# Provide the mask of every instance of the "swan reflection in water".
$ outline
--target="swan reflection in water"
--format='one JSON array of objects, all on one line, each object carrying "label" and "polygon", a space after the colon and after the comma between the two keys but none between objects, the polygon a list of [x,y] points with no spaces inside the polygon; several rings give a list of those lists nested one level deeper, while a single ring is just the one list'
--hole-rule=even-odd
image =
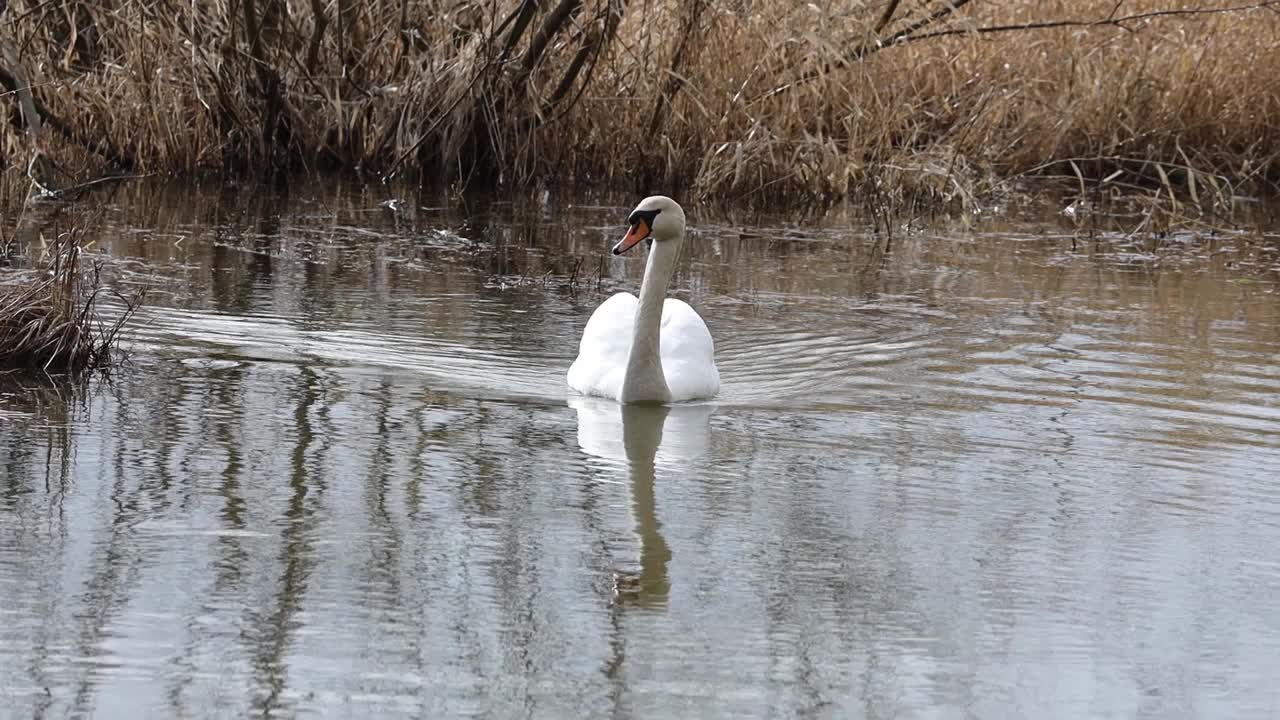
[{"label": "swan reflection in water", "polygon": [[640,544],[639,572],[618,570],[614,575],[615,592],[619,599],[645,605],[665,605],[669,589],[668,566],[672,553],[662,535],[656,507],[655,480],[660,476],[667,481],[678,479],[678,472],[689,468],[692,461],[708,454],[710,443],[710,420],[714,405],[647,406],[619,404],[606,399],[578,396],[569,399],[568,404],[577,411],[579,447],[586,453],[604,461],[602,468],[624,477],[631,492],[633,514]]}]

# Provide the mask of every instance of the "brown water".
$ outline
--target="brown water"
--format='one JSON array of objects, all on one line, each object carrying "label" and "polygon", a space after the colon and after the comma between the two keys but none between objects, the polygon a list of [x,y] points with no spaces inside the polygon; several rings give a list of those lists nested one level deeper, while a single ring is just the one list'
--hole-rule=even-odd
[{"label": "brown water", "polygon": [[1256,230],[1177,233],[1161,240],[1079,236],[1070,219],[1038,210],[900,228],[890,242],[846,211],[791,218],[689,209],[694,229],[675,285],[711,325],[725,387],[714,402],[655,410],[569,398],[563,380],[587,316],[612,289],[636,289],[643,260],[606,255],[634,196],[578,206],[540,199],[460,203],[377,190],[167,190],[143,184],[115,195],[95,245],[118,283],[153,285],[151,303],[127,337],[135,360],[113,379],[74,389],[12,380],[0,386],[0,715],[7,717],[513,717],[1274,718],[1280,706],[1280,237]]}]

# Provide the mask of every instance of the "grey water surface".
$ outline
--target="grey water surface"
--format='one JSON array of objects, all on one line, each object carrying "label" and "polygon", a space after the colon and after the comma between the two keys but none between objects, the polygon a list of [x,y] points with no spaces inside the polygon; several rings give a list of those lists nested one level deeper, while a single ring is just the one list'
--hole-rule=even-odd
[{"label": "grey water surface", "polygon": [[111,195],[90,246],[117,287],[152,287],[148,303],[126,334],[131,364],[83,386],[0,378],[0,718],[396,717],[1275,718],[1280,705],[1280,235],[1249,221],[1127,237],[1141,217],[1104,218],[1099,230],[1041,207],[907,223],[877,233],[855,208],[787,215],[687,207],[693,225],[673,292],[700,310],[715,336],[724,391],[715,401],[665,408],[630,408],[569,396],[563,379],[590,311],[612,291],[637,288],[644,259],[607,254],[637,197],[449,198],[334,186],[296,187],[290,192],[137,184]]}]

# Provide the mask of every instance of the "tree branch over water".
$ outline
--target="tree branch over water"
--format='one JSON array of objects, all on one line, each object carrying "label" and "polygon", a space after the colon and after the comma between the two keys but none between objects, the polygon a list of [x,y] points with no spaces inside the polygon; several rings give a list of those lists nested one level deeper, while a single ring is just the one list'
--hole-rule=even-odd
[{"label": "tree branch over water", "polygon": [[795,80],[765,93],[760,99],[767,99],[819,78],[836,70],[848,67],[879,51],[898,45],[943,37],[976,34],[987,34],[1065,28],[1089,28],[1116,27],[1131,32],[1136,32],[1126,24],[1165,18],[1185,18],[1263,10],[1269,10],[1280,15],[1280,0],[1265,0],[1243,5],[1213,8],[1189,8],[1156,10],[1116,17],[1123,0],[1118,0],[1107,17],[1090,20],[1069,19],[961,28],[949,28],[920,32],[941,23],[973,0],[951,0],[938,9],[883,38],[877,36],[889,23],[901,0],[890,0],[875,26],[876,39],[861,45],[837,60],[829,62],[819,69],[808,71]]},{"label": "tree branch over water", "polygon": [[1280,16],[1280,0],[1266,0],[1252,4],[1221,8],[1172,9],[1139,13],[1114,18],[1114,9],[1111,17],[1097,20],[1066,20],[1035,22],[972,28],[955,28],[928,32],[917,35],[905,35],[893,40],[897,44],[941,37],[969,34],[988,34],[1018,31],[1076,27],[1081,28],[1096,28],[1112,26],[1133,32],[1124,24],[1161,18],[1215,15],[1266,9]]}]

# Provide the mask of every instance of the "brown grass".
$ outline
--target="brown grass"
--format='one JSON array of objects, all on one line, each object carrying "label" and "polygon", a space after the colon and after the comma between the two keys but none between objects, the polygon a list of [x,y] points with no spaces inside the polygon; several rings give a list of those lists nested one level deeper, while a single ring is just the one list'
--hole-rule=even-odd
[{"label": "brown grass", "polygon": [[105,369],[110,363],[120,330],[136,309],[136,299],[120,298],[125,304],[125,310],[111,323],[104,323],[97,312],[97,301],[104,292],[100,266],[96,265],[86,272],[81,266],[81,249],[73,234],[65,234],[52,248],[47,268],[35,274],[0,270],[0,371],[19,370],[41,370],[45,372],[72,373],[90,369]]},{"label": "brown grass", "polygon": [[[217,0],[83,0],[12,0],[0,26],[0,41],[10,37],[48,119],[45,144],[64,168],[114,165],[117,170],[187,172],[205,168],[250,170],[335,168],[445,180],[602,182],[651,190],[770,199],[845,195],[970,197],[1013,177],[1052,175],[1094,185],[1161,187],[1197,199],[1269,183],[1280,173],[1280,3],[1239,0],[1019,0],[1001,3],[931,0],[845,0],[811,3],[776,0]],[[33,150],[15,120],[0,132],[0,152],[14,173]]]}]

